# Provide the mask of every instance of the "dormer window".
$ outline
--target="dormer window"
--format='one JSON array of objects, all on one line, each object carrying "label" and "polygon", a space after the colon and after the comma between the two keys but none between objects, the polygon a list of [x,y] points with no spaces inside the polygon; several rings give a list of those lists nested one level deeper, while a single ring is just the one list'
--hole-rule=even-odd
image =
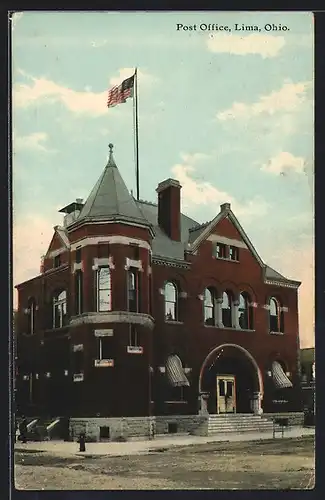
[{"label": "dormer window", "polygon": [[60,254],[54,257],[54,268],[57,268],[61,266],[61,256]]},{"label": "dormer window", "polygon": [[217,258],[221,258],[223,259],[227,258],[227,249],[226,245],[221,243],[217,243],[216,246],[216,256]]},{"label": "dormer window", "polygon": [[237,261],[239,261],[239,250],[238,248],[234,246],[230,246],[229,249],[229,256],[230,260]]}]

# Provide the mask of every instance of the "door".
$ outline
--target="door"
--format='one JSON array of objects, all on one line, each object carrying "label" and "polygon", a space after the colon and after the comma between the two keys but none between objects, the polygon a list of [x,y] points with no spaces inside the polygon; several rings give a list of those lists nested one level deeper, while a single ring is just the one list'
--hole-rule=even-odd
[{"label": "door", "polygon": [[235,377],[231,375],[221,375],[217,377],[217,413],[236,413],[236,402],[235,381]]}]

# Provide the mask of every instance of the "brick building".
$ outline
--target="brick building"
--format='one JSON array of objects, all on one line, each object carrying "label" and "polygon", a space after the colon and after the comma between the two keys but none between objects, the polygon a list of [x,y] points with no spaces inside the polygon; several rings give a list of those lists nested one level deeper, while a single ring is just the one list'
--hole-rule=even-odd
[{"label": "brick building", "polygon": [[68,416],[72,421],[96,419],[115,419],[175,415],[182,416],[230,413],[248,414],[300,412],[301,404],[297,291],[300,283],[285,278],[262,261],[227,202],[213,220],[202,225],[181,213],[181,186],[177,180],[168,179],[158,184],[158,204],[136,200],[127,189],[115,163],[111,144],[108,163],[85,203],[80,198],[63,208],[64,220],[62,226],[56,226],[39,275],[17,286],[19,301],[17,324],[18,354],[17,404],[19,411],[31,416]]}]

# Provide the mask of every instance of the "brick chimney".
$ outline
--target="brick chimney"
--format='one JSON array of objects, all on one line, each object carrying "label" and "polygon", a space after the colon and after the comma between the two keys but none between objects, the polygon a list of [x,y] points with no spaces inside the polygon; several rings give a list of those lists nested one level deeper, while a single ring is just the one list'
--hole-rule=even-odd
[{"label": "brick chimney", "polygon": [[156,190],[158,194],[158,223],[162,230],[174,241],[180,241],[181,237],[181,228],[180,205],[180,193],[181,187],[180,183],[176,180],[170,178],[160,183],[159,184]]}]

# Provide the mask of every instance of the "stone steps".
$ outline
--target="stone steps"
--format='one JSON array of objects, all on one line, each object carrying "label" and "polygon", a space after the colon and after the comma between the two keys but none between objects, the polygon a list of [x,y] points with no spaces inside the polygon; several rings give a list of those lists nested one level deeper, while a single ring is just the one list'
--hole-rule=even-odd
[{"label": "stone steps", "polygon": [[193,434],[197,435],[208,436],[218,434],[232,433],[261,432],[272,432],[273,428],[273,423],[267,419],[259,415],[241,414],[224,414],[222,415],[209,415],[206,421],[201,424],[194,430]]}]

